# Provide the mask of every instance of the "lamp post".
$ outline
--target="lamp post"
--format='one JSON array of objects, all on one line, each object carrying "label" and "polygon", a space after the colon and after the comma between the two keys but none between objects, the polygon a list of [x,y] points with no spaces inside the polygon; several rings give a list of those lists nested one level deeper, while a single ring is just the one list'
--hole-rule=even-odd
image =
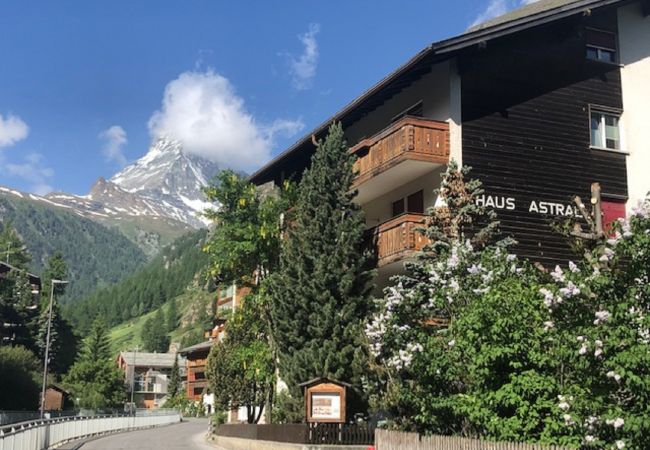
[{"label": "lamp post", "polygon": [[46,340],[43,375],[40,410],[40,418],[44,418],[45,406],[45,395],[47,383],[47,375],[48,369],[51,326],[54,295],[54,286],[57,284],[64,285],[68,283],[68,281],[53,279],[51,281],[51,292],[49,304]]}]

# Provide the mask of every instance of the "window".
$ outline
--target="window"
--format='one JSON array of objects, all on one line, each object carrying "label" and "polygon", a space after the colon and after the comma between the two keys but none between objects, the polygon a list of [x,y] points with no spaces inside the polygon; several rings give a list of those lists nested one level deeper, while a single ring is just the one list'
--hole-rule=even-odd
[{"label": "window", "polygon": [[423,189],[417,192],[412,194],[405,198],[402,198],[392,203],[392,217],[398,216],[404,213],[404,212],[422,214],[424,211],[424,206]]},{"label": "window", "polygon": [[417,192],[408,196],[407,199],[407,212],[412,213],[416,213],[421,214],[424,212],[424,208],[423,189]]},{"label": "window", "polygon": [[606,112],[595,110],[590,111],[590,142],[592,147],[603,149],[616,150],[621,150],[620,139],[619,120],[620,114],[611,112]]},{"label": "window", "polygon": [[402,198],[392,203],[392,216],[395,217],[404,213],[405,210],[404,205],[404,199]]},{"label": "window", "polygon": [[205,379],[205,372],[195,372],[195,380],[201,380]]},{"label": "window", "polygon": [[608,31],[587,28],[585,31],[586,37],[586,57],[591,60],[612,63],[617,63],[617,57],[616,34]]}]

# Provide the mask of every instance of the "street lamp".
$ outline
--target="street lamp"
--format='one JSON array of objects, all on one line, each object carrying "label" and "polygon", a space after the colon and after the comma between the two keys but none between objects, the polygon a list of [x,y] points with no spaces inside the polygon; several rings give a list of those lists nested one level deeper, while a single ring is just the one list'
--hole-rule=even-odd
[{"label": "street lamp", "polygon": [[51,292],[49,304],[48,317],[48,322],[46,340],[44,363],[44,367],[43,376],[41,397],[40,412],[40,416],[41,420],[44,416],[45,406],[45,396],[47,381],[48,362],[49,357],[50,337],[52,316],[54,293],[54,287],[56,284],[63,285],[68,284],[68,281],[53,279],[51,281]]}]

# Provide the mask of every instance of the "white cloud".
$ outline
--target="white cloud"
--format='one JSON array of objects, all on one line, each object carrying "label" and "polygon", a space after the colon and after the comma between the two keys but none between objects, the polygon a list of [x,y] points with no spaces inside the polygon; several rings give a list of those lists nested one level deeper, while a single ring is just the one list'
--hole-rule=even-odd
[{"label": "white cloud", "polygon": [[504,14],[513,9],[534,3],[540,0],[490,0],[485,8],[475,19],[470,25],[470,28],[479,25],[484,22]]},{"label": "white cloud", "polygon": [[297,36],[303,45],[303,53],[297,58],[290,56],[289,65],[293,86],[298,90],[305,90],[311,87],[313,80],[315,76],[318,63],[319,55],[318,45],[316,37],[320,30],[320,24],[310,24],[308,31],[304,34]]},{"label": "white cloud", "polygon": [[16,116],[9,114],[5,119],[0,113],[0,148],[9,146],[14,144],[17,142],[26,138],[29,132],[29,128],[23,120]]},{"label": "white cloud", "polygon": [[24,162],[20,164],[0,161],[0,166],[7,175],[18,177],[26,181],[30,184],[30,191],[39,195],[44,195],[52,191],[52,187],[48,184],[54,173],[53,169],[46,167],[43,163],[43,156],[38,153],[30,153],[25,156]]},{"label": "white cloud", "polygon": [[149,121],[149,130],[153,138],[166,137],[178,140],[182,143],[185,151],[211,160],[223,167],[249,171],[258,167],[269,159],[274,139],[277,135],[292,136],[301,130],[305,125],[299,120],[278,119],[269,124],[259,123],[246,108],[243,99],[237,95],[228,79],[210,70],[203,72],[191,71],[183,73],[177,78],[168,83],[165,89],[161,109],[153,113]]},{"label": "white cloud", "polygon": [[123,147],[128,143],[126,131],[121,126],[113,125],[99,134],[99,138],[105,141],[102,152],[108,161],[115,161],[121,166],[126,166],[127,160],[123,152]]}]

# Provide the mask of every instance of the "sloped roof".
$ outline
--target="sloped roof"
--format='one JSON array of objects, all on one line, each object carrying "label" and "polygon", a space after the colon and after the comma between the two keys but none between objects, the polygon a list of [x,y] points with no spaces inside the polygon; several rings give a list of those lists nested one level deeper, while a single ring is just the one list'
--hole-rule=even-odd
[{"label": "sloped roof", "polygon": [[[171,368],[173,365],[176,357],[176,353],[150,353],[142,352],[122,351],[119,356],[124,360],[126,364],[132,366],[134,365],[139,367],[143,366],[150,367],[154,367]],[[179,359],[179,365],[181,365],[180,357]]]},{"label": "sloped roof", "polygon": [[180,350],[179,353],[184,355],[190,353],[201,350],[209,349],[214,345],[215,341],[214,340],[210,340],[201,343],[190,346]]},{"label": "sloped roof", "polygon": [[323,137],[331,123],[340,121],[346,126],[373,110],[424,74],[428,72],[432,64],[451,58],[459,51],[493,39],[508,35],[597,8],[618,4],[628,3],[633,0],[540,0],[474,27],[454,37],[433,43],[418,53],[403,65],[381,80],[328,119],[323,122],[290,147],[275,157],[249,177],[252,182],[258,184],[273,180],[269,173],[274,166],[278,166],[289,157],[296,153],[313,147],[312,135],[318,139]]},{"label": "sloped roof", "polygon": [[581,0],[539,0],[521,7],[502,15],[486,21],[468,29],[467,32],[472,32],[484,29],[516,20],[530,17],[535,15],[541,13],[574,3],[577,3]]}]

